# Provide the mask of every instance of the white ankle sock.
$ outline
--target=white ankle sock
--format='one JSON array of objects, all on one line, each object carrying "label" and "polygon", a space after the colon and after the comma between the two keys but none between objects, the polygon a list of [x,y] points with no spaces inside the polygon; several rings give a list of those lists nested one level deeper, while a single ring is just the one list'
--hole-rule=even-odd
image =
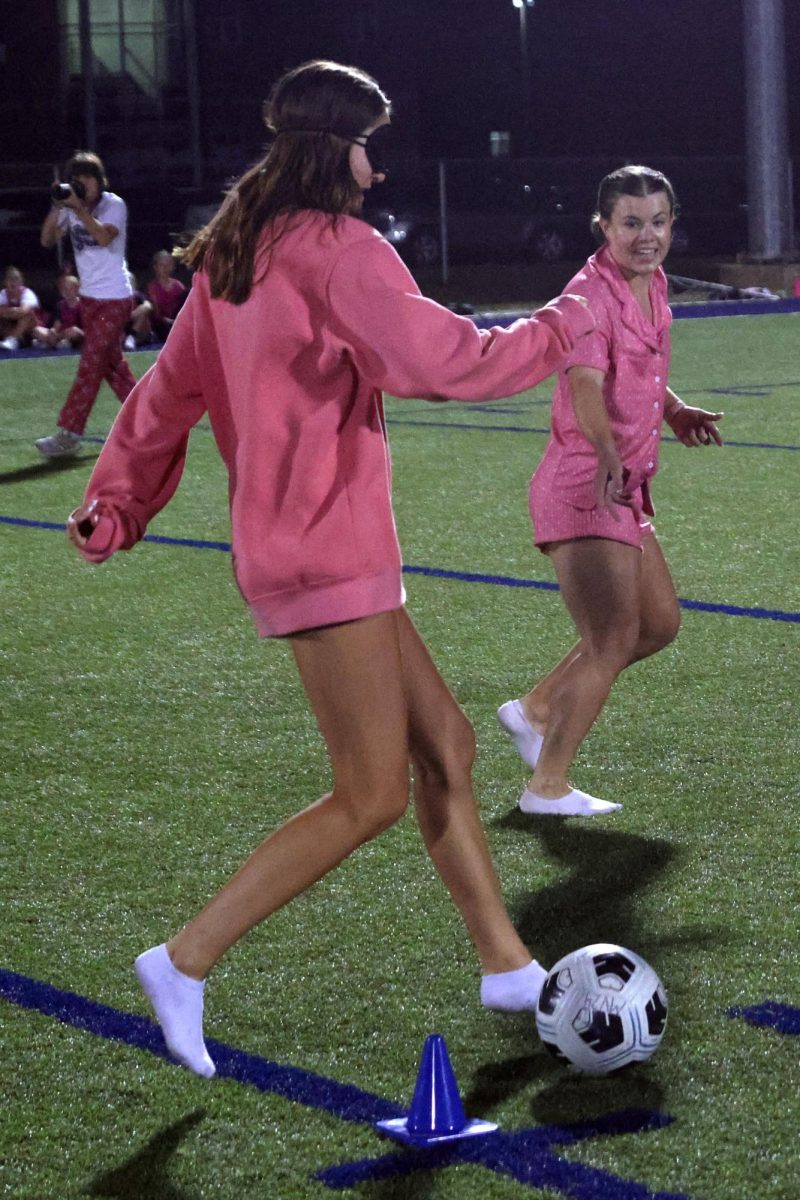
[{"label": "white ankle sock", "polygon": [[134,961],[137,978],[150,1001],[162,1030],[168,1049],[181,1063],[197,1074],[209,1078],[215,1074],[215,1067],[205,1047],[202,1028],[204,980],[195,980],[179,971],[172,963],[166,945],[162,944],[143,953]]},{"label": "white ankle sock", "polygon": [[534,1010],[543,984],[547,976],[547,972],[535,959],[524,967],[510,971],[483,975],[481,982],[480,997],[483,1006],[492,1010],[508,1012]]},{"label": "white ankle sock", "polygon": [[510,700],[502,705],[497,711],[498,721],[505,731],[510,735],[521,758],[532,770],[536,767],[543,741],[543,736],[531,725],[526,716],[522,704],[519,700]]},{"label": "white ankle sock", "polygon": [[519,799],[519,806],[522,811],[530,814],[564,816],[592,816],[610,813],[622,809],[622,804],[608,802],[594,797],[577,789],[572,789],[564,796],[554,800],[541,797],[526,788]]}]

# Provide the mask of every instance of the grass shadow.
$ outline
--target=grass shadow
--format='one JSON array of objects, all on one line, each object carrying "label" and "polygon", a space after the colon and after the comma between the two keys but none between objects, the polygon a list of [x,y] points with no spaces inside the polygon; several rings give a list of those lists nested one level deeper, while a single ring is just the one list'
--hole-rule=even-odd
[{"label": "grass shadow", "polygon": [[0,484],[13,484],[38,479],[51,478],[54,472],[64,472],[81,468],[95,462],[100,453],[91,455],[83,455],[71,458],[45,461],[4,473],[0,473]]},{"label": "grass shadow", "polygon": [[[540,1081],[543,1074],[549,1072],[550,1064],[542,1052],[531,1055],[521,1055],[498,1062],[485,1063],[475,1071],[470,1088],[462,1098],[467,1115],[489,1119],[495,1108],[506,1100]],[[531,1028],[533,1025],[533,1014],[529,1014]]]},{"label": "grass shadow", "polygon": [[564,1067],[553,1060],[545,1063],[546,1069],[552,1072],[552,1080],[536,1094],[531,1103],[531,1113],[539,1124],[566,1124],[597,1119],[626,1109],[662,1112],[664,1104],[664,1090],[647,1065],[638,1064],[622,1071],[603,1076],[582,1075],[565,1071]]},{"label": "grass shadow", "polygon": [[650,943],[650,934],[637,912],[637,897],[668,869],[679,853],[675,845],[663,839],[649,838],[588,824],[576,825],[555,817],[536,818],[533,826],[530,818],[516,810],[496,823],[502,827],[529,832],[540,844],[546,858],[570,869],[568,875],[513,904],[511,909],[523,941],[532,946],[545,963],[551,963],[575,948],[598,942],[614,942],[640,952]]},{"label": "grass shadow", "polygon": [[147,1144],[123,1165],[96,1177],[82,1193],[89,1196],[118,1198],[123,1200],[196,1200],[192,1194],[174,1184],[168,1177],[169,1162],[181,1143],[206,1115],[206,1109],[198,1109],[154,1135]]},{"label": "grass shadow", "polygon": [[[430,1168],[417,1170],[407,1175],[360,1185],[358,1194],[374,1200],[427,1200],[434,1195],[434,1189],[437,1184],[437,1175],[434,1173],[441,1164],[432,1161]],[[428,1151],[435,1160],[437,1151]]]},{"label": "grass shadow", "polygon": [[[541,1085],[530,1103],[532,1115],[537,1124],[567,1124],[606,1116],[611,1112],[630,1109],[661,1110],[664,1097],[662,1086],[652,1075],[649,1067],[638,1064],[628,1069],[605,1076],[582,1075],[568,1071],[539,1047],[536,1053],[485,1064],[475,1073],[472,1086],[463,1099],[465,1110],[470,1114],[491,1118],[494,1110],[509,1098],[536,1085]],[[534,1039],[533,1014],[530,1014],[531,1035]]]},{"label": "grass shadow", "polygon": [[[493,823],[498,827],[527,833],[539,841],[545,858],[570,870],[562,878],[511,903],[512,916],[522,938],[548,966],[574,948],[599,942],[611,942],[629,947],[648,958],[660,947],[712,948],[728,939],[725,927],[693,925],[665,932],[653,933],[650,921],[640,916],[639,896],[680,857],[682,852],[669,841],[625,833],[593,824],[570,824],[559,818],[530,818],[516,809]],[[647,1065],[639,1064],[607,1076],[588,1076],[570,1072],[546,1054],[538,1042],[533,1013],[520,1015],[519,1038],[536,1052],[482,1065],[475,1074],[463,1102],[468,1113],[488,1117],[507,1100],[529,1088],[541,1085],[532,1103],[532,1115],[538,1124],[555,1124],[589,1120],[623,1109],[661,1110],[664,1092]]]}]

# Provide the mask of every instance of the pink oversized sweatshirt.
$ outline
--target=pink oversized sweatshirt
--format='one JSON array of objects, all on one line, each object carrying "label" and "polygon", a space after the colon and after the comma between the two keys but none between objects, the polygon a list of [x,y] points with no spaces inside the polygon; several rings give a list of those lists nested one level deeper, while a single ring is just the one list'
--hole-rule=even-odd
[{"label": "pink oversized sweatshirt", "polygon": [[404,603],[400,556],[391,501],[391,475],[381,391],[407,398],[441,397],[477,402],[505,397],[533,386],[560,367],[579,336],[592,330],[595,323],[582,302],[566,296],[507,329],[482,330],[423,296],[398,256],[376,231],[355,217],[332,218],[310,210],[297,215],[274,247],[267,270],[241,306],[210,297],[208,277],[200,271],[158,359],[129,395],[115,422],[89,481],[85,502],[96,501],[100,518],[83,551],[88,560],[99,563],[118,550],[131,548],[176,489],[183,469],[190,430],[206,411],[228,472],[233,558],[235,577],[262,636],[276,636],[390,610]]}]

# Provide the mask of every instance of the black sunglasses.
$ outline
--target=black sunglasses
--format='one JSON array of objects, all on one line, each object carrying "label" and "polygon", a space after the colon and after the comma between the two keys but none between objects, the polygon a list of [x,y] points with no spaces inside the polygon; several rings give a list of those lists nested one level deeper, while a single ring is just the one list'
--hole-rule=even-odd
[{"label": "black sunglasses", "polygon": [[373,173],[386,175],[389,171],[387,151],[390,140],[390,125],[386,124],[380,126],[368,135],[361,135],[357,137],[348,137],[341,135],[346,141],[364,148],[368,161]]},{"label": "black sunglasses", "polygon": [[370,166],[374,174],[387,174],[389,170],[387,159],[387,145],[391,127],[386,123],[376,129],[369,135],[350,136],[326,127],[316,129],[296,128],[280,129],[275,132],[275,137],[288,134],[333,134],[352,144],[356,144],[364,148]]}]

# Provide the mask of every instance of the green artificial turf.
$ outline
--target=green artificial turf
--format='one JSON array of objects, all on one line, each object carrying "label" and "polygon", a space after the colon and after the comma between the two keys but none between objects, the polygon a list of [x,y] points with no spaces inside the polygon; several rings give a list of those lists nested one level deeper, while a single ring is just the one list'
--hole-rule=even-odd
[{"label": "green artificial turf", "polygon": [[[671,1010],[664,1043],[650,1062],[621,1076],[589,1079],[569,1075],[542,1051],[530,1017],[488,1014],[477,1005],[477,969],[465,933],[423,853],[412,813],[239,945],[213,976],[207,999],[207,1034],[234,1047],[408,1104],[426,1034],[444,1034],[468,1111],[514,1130],[589,1120],[631,1108],[669,1113],[673,1123],[656,1131],[594,1138],[560,1150],[564,1158],[642,1185],[642,1195],[665,1193],[701,1200],[796,1200],[800,1161],[797,1145],[798,1039],[727,1017],[727,1008],[773,1001],[798,1007],[798,623],[687,609],[677,642],[622,677],[574,767],[575,784],[626,806],[606,822],[535,820],[515,808],[527,775],[495,723],[497,704],[525,690],[571,644],[571,625],[556,592],[407,574],[408,606],[478,734],[477,789],[508,903],[524,937],[545,963],[589,941],[615,941],[642,953],[662,975]],[[130,969],[132,958],[188,918],[272,827],[326,790],[326,758],[285,645],[258,641],[232,580],[226,553],[150,543],[95,569],[80,561],[59,530],[0,522],[3,781],[1,967],[125,1011],[149,1016]],[[393,1152],[370,1128],[224,1079],[208,1084],[157,1058],[0,1000],[0,1195],[26,1200],[103,1196],[161,1200],[315,1200],[333,1193],[312,1176],[327,1167]],[[676,322],[672,385],[687,401],[724,410],[725,449],[691,450],[665,440],[655,492],[659,536],[684,600],[795,614],[800,611],[796,494],[800,460],[800,315]],[[407,565],[551,582],[549,561],[531,548],[526,485],[545,443],[550,384],[491,408],[389,401],[398,527]],[[63,467],[40,463],[32,439],[52,430],[76,360],[53,358],[1,362],[0,517],[59,524],[81,498],[99,443]],[[210,433],[203,425],[193,435],[185,480],[150,532],[177,538],[228,540],[225,481]],[[460,1164],[359,1185],[348,1193],[376,1200],[508,1200],[564,1194],[533,1189],[481,1166]],[[105,391],[87,432],[102,438],[117,408]]]}]

